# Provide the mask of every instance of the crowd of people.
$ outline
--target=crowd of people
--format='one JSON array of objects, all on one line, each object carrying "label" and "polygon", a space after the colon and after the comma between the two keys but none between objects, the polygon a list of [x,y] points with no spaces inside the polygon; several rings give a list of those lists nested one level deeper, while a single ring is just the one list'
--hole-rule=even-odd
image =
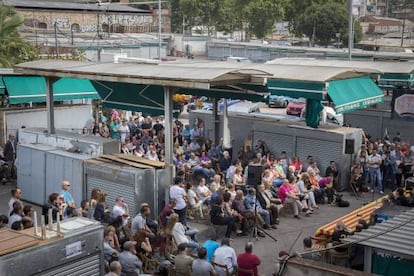
[{"label": "crowd of people", "polygon": [[[51,208],[53,221],[82,216],[102,222],[105,226],[104,237],[104,257],[107,265],[108,275],[135,275],[141,271],[147,272],[155,267],[158,273],[174,268],[180,275],[221,275],[238,270],[240,275],[257,275],[260,260],[253,252],[252,243],[246,244],[245,252],[237,254],[231,246],[231,237],[247,235],[257,226],[257,235],[263,237],[284,222],[280,221],[280,212],[285,209],[291,209],[295,219],[311,215],[322,203],[337,205],[339,172],[335,161],[331,161],[324,171],[310,154],[303,163],[298,156],[289,157],[284,150],[277,154],[271,152],[264,141],[258,141],[254,147],[247,145],[235,152],[230,148],[225,148],[221,139],[217,145],[203,138],[203,123],[195,122],[191,127],[174,120],[174,162],[176,173],[169,191],[170,200],[155,219],[151,216],[151,206],[143,201],[137,214],[132,213],[123,197],[118,196],[112,209],[107,203],[108,193],[99,189],[92,189],[89,199],[74,203],[68,180],[62,182],[60,191],[50,194],[41,212],[46,216]],[[384,193],[383,186],[397,188],[413,174],[414,148],[401,141],[400,134],[391,141],[386,137],[380,141],[367,141],[356,156],[351,172],[351,181],[360,192],[377,189],[379,193]],[[120,139],[122,152],[156,161],[164,161],[164,121],[162,116],[154,119],[138,113],[128,119],[122,117],[115,109],[108,116],[100,115],[100,119],[90,130],[84,129],[83,134]],[[33,206],[23,205],[21,201],[22,189],[14,188],[9,203],[9,214],[0,216],[0,227],[8,227],[15,230],[22,230],[33,226],[32,216]],[[197,216],[207,221],[212,227],[224,226],[225,230],[220,245],[216,234],[202,244],[197,239],[198,229],[190,228],[187,222]],[[262,177],[253,181],[249,179],[249,169],[260,167]],[[309,247],[309,241],[304,241],[305,248]],[[408,206],[414,202],[402,202]],[[401,202],[399,194],[395,197]]]}]

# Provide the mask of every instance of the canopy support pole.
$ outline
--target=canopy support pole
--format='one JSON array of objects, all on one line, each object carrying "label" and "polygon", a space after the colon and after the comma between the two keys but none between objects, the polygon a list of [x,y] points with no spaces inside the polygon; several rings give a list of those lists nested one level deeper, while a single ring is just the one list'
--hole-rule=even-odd
[{"label": "canopy support pole", "polygon": [[218,100],[219,99],[215,98],[213,100],[213,110],[212,114],[213,118],[213,135],[214,143],[217,145],[219,141],[219,132],[220,122],[218,114]]},{"label": "canopy support pole", "polygon": [[53,83],[59,79],[55,77],[46,77],[46,97],[47,117],[47,129],[49,134],[54,134],[56,133],[55,128],[54,111],[53,90]]},{"label": "canopy support pole", "polygon": [[174,169],[173,156],[173,102],[172,98],[173,91],[168,87],[164,87],[165,116],[165,166],[166,172],[165,195],[165,204],[168,204],[169,200],[169,187],[173,182],[174,172],[173,167]]}]

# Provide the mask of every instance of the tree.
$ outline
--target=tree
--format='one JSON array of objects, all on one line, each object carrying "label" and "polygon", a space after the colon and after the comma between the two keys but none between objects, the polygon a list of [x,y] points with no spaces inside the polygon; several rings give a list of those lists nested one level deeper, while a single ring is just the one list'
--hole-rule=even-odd
[{"label": "tree", "polygon": [[24,20],[22,16],[16,12],[16,10],[11,7],[0,4],[0,67],[10,67],[15,64],[25,61],[32,60],[37,57],[37,51],[28,43],[21,37],[18,31],[18,27],[22,24]]},{"label": "tree", "polygon": [[248,27],[250,32],[255,35],[258,39],[262,39],[272,31],[276,20],[283,18],[283,13],[285,1],[263,0],[251,0],[245,7],[245,12],[247,16]]},{"label": "tree", "polygon": [[321,45],[326,46],[332,43],[330,42],[336,39],[336,33],[341,33],[343,39],[348,40],[348,21],[346,5],[339,3],[336,1],[329,1],[322,4],[314,3],[305,9],[305,11],[295,19],[295,31],[297,35],[305,35],[311,39],[313,38]]}]

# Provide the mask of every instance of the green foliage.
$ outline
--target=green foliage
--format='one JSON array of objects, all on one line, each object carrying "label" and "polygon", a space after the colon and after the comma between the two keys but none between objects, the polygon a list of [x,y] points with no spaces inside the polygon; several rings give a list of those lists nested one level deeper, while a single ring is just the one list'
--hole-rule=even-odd
[{"label": "green foliage", "polygon": [[210,36],[216,31],[221,31],[230,32],[247,28],[246,30],[261,39],[271,32],[274,24],[277,19],[282,19],[284,7],[288,0],[171,0],[172,20],[172,29],[176,32],[181,32],[184,16],[185,25],[185,29],[188,30],[195,26],[205,26]]},{"label": "green foliage", "polygon": [[348,21],[346,5],[337,1],[329,1],[322,4],[314,3],[307,7],[295,20],[294,32],[298,35],[305,35],[311,38],[314,36],[316,42],[324,46],[331,44],[332,40],[336,40],[336,33],[341,33],[341,38],[347,38],[348,30]]},{"label": "green foliage", "polygon": [[15,64],[25,61],[32,60],[37,57],[37,51],[21,37],[18,31],[18,27],[23,23],[24,18],[13,9],[13,8],[0,4],[0,67],[10,67]]},{"label": "green foliage", "polygon": [[254,34],[258,39],[262,39],[272,31],[274,26],[275,22],[283,17],[283,8],[284,1],[264,0],[255,0],[250,2],[245,6],[245,10],[250,33]]}]

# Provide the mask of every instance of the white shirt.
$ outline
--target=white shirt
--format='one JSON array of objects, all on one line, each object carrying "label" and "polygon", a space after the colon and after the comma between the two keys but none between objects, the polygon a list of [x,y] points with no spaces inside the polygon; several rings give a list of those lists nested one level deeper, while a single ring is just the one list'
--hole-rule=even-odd
[{"label": "white shirt", "polygon": [[176,205],[174,209],[179,210],[181,210],[185,208],[186,207],[186,203],[184,199],[184,196],[186,196],[186,193],[184,189],[177,185],[173,185],[170,189],[170,198],[176,200]]},{"label": "white shirt", "polygon": [[7,215],[8,217],[13,210],[13,205],[16,200],[16,198],[12,197],[11,197],[8,203],[9,211]]},{"label": "white shirt", "polygon": [[196,191],[198,196],[201,201],[202,201],[207,197],[203,195],[203,194],[210,191],[207,186],[203,185],[203,186],[200,185],[198,186]]},{"label": "white shirt", "polygon": [[[380,164],[381,164],[382,160],[381,156],[378,154],[374,154],[376,155],[369,155],[368,158],[368,167],[371,168],[379,168]],[[369,163],[373,162],[376,164],[371,164]]]},{"label": "white shirt", "polygon": [[189,242],[189,238],[185,235],[185,229],[183,225],[181,223],[177,222],[176,222],[173,228],[173,235],[175,240],[177,244],[178,245],[182,243],[186,243]]},{"label": "white shirt", "polygon": [[188,196],[189,205],[192,206],[196,205],[196,199],[195,201],[196,193],[191,189],[189,189],[187,194]]},{"label": "white shirt", "polygon": [[125,143],[125,140],[128,133],[129,135],[130,131],[128,125],[121,125],[119,129],[120,135],[120,139],[121,143]]},{"label": "white shirt", "polygon": [[[237,257],[234,249],[233,248],[226,245],[222,245],[224,246],[218,247],[214,253],[214,262],[218,264],[225,265],[226,265],[230,273],[233,271],[233,267],[237,266]],[[221,268],[216,266],[216,270],[219,275],[225,275],[225,271]]]}]

